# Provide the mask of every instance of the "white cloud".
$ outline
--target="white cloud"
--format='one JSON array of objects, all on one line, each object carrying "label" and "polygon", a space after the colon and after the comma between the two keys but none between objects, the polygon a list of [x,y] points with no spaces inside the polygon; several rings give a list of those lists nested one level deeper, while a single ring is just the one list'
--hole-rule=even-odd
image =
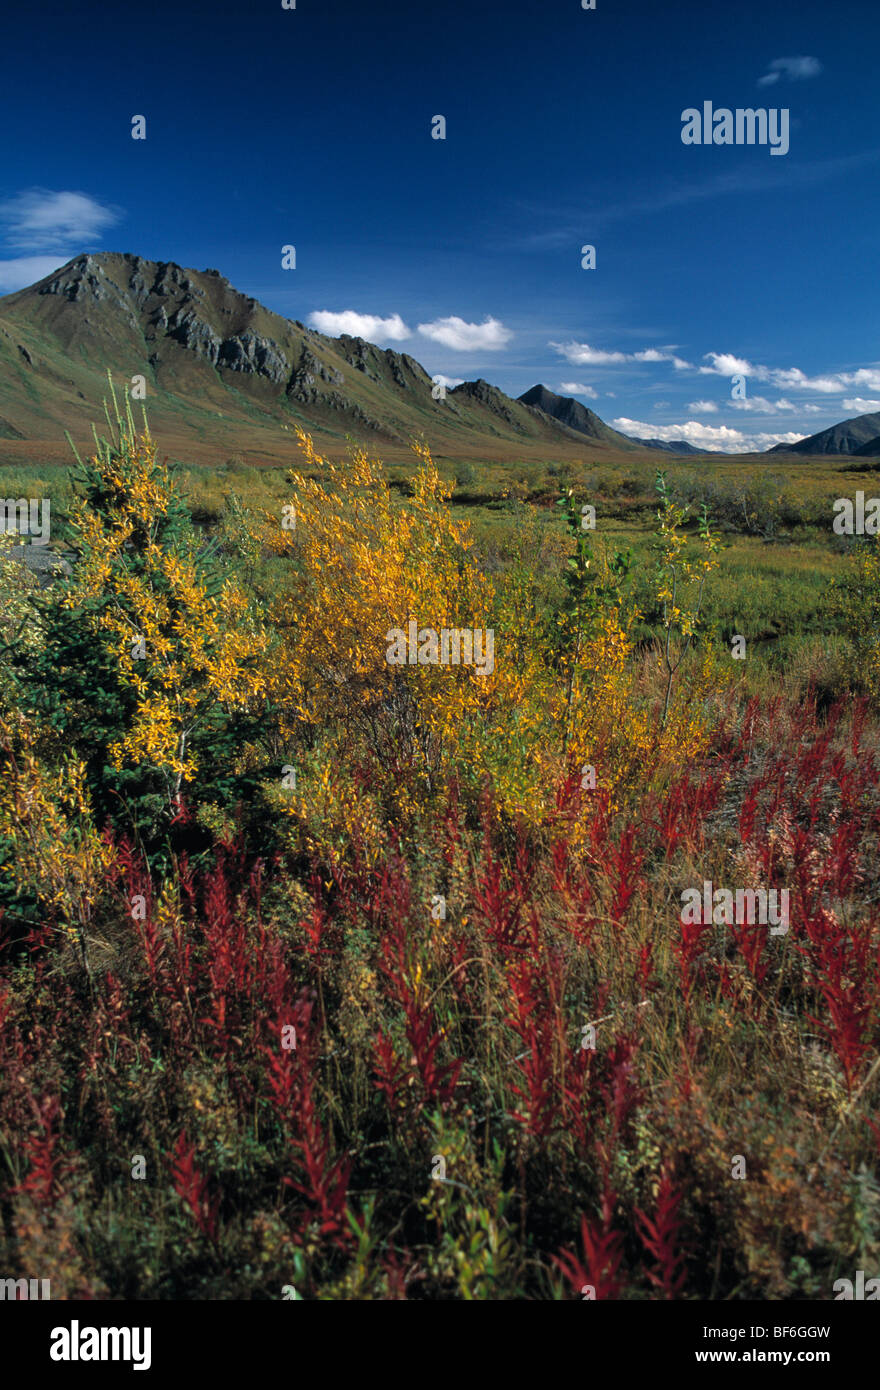
[{"label": "white cloud", "polygon": [[576,382],[562,382],[559,387],[560,391],[569,395],[582,395],[592,399],[598,399],[598,392],[591,386]]},{"label": "white cloud", "polygon": [[9,248],[34,254],[77,250],[98,240],[105,229],[117,223],[122,215],[119,209],[101,203],[88,195],[71,191],[54,192],[39,187],[21,192],[0,205],[0,221],[4,226],[4,239]]},{"label": "white cloud", "polygon": [[733,399],[729,402],[730,408],[748,412],[767,414],[781,413],[800,409],[783,397],[774,402],[762,396],[755,396],[742,399]]},{"label": "white cloud", "polygon": [[[859,374],[835,374],[810,378],[798,368],[788,369],[764,369],[766,374],[763,379],[770,381],[772,384],[783,387],[814,391],[821,394],[835,394],[845,389],[848,384],[857,384],[854,380],[849,383],[848,378]],[[880,373],[875,373],[876,378],[880,381]]]},{"label": "white cloud", "polygon": [[871,390],[880,391],[880,369],[859,369],[857,372],[842,375],[838,378],[846,384],[865,385]]},{"label": "white cloud", "polygon": [[10,251],[26,253],[0,261],[0,293],[9,293],[33,284],[64,265],[73,253],[95,243],[106,228],[119,222],[122,212],[83,193],[33,188],[22,192],[0,204],[0,239]]},{"label": "white cloud", "polygon": [[337,337],[346,334],[353,337],[360,337],[372,342],[387,340],[400,341],[411,336],[410,330],[398,314],[393,314],[385,318],[368,314],[362,314],[352,310],[338,312],[330,311],[315,311],[309,315],[309,325],[329,336]]},{"label": "white cloud", "polygon": [[[672,362],[675,367],[696,370],[699,374],[725,378],[743,377],[752,384],[764,383],[785,393],[776,398],[755,394],[721,403],[738,412],[770,416],[786,414],[821,414],[833,409],[853,413],[872,413],[880,408],[880,367],[875,366],[811,376],[798,367],[778,368],[756,363],[728,352],[709,352],[704,355],[704,364],[698,367],[675,356],[672,347],[652,348],[629,353],[599,349],[588,344],[573,340],[566,342],[550,342],[549,346],[573,365],[599,366]],[[834,401],[819,405],[794,402],[787,393],[814,393],[821,396],[839,396],[855,390],[860,393],[842,402]],[[710,400],[695,400],[686,407],[692,414],[717,413],[719,404]],[[745,436],[733,431],[743,442],[741,448],[760,448],[763,435]],[[779,436],[778,442],[791,442],[800,436]],[[672,434],[658,437],[691,437]],[[777,440],[766,435],[770,443]]]},{"label": "white cloud", "polygon": [[774,84],[782,78],[792,81],[803,80],[816,76],[822,71],[822,65],[817,58],[806,56],[784,57],[773,60],[769,65],[768,70],[758,81],[758,85],[765,86]]},{"label": "white cloud", "polygon": [[418,332],[434,341],[454,350],[470,351],[498,350],[505,347],[513,335],[499,320],[488,316],[482,324],[470,323],[457,316],[450,316],[418,325]]},{"label": "white cloud", "polygon": [[448,389],[452,389],[464,383],[464,379],[458,378],[451,378],[440,373],[436,373],[431,378],[433,383],[443,385]]},{"label": "white cloud", "polygon": [[548,345],[573,365],[602,365],[624,363],[627,359],[623,353],[617,352],[610,352],[594,349],[587,344],[580,344],[574,341],[565,344],[552,342]]},{"label": "white cloud", "polygon": [[857,386],[880,392],[880,368],[863,368],[847,373],[833,373],[816,377],[810,377],[798,368],[779,369],[753,363],[726,353],[709,352],[703,355],[712,365],[699,367],[699,373],[729,377],[740,375],[768,383],[779,388],[811,391],[821,394],[837,394]]},{"label": "white cloud", "polygon": [[783,443],[795,443],[806,437],[803,432],[791,431],[783,433],[759,433],[747,437],[752,441],[750,451],[755,449],[764,450],[776,444]]},{"label": "white cloud", "polygon": [[795,433],[781,434],[761,433],[749,435],[728,426],[711,426],[692,420],[683,423],[663,426],[621,417],[612,421],[613,427],[626,434],[639,438],[656,438],[666,441],[683,440],[695,446],[730,453],[754,452],[768,448],[772,444],[784,442],[793,443],[805,436]]},{"label": "white cloud", "polygon": [[66,263],[66,257],[57,256],[34,256],[0,261],[0,293],[10,293],[31,285],[49,275]]},{"label": "white cloud", "polygon": [[738,375],[749,376],[758,376],[759,369],[755,367],[745,359],[738,358],[731,354],[710,352],[703,355],[710,360],[712,365],[699,367],[700,374],[712,374],[730,377]]},{"label": "white cloud", "polygon": [[611,352],[594,348],[588,344],[571,341],[567,343],[560,343],[551,341],[548,345],[573,365],[615,365],[630,362],[656,363],[671,362],[678,369],[690,367],[691,364],[663,349],[652,348],[629,354],[616,351]]},{"label": "white cloud", "polygon": [[628,360],[647,363],[672,362],[676,369],[690,368],[691,364],[672,353],[659,349],[648,349],[631,354]]}]

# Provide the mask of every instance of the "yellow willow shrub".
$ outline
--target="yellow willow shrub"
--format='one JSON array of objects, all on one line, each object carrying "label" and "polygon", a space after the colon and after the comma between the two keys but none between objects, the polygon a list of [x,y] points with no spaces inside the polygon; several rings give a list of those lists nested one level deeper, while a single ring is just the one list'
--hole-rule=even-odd
[{"label": "yellow willow shrub", "polygon": [[[631,652],[630,630],[638,615],[633,609],[624,615],[619,605],[607,600],[578,639],[576,655],[560,659],[549,624],[538,600],[540,578],[537,565],[520,552],[511,571],[500,578],[496,590],[496,647],[504,656],[497,661],[493,704],[462,733],[462,760],[473,776],[490,776],[496,813],[537,831],[555,821],[558,789],[579,763],[589,761],[587,753],[601,741],[605,730],[623,727],[630,713],[627,665]],[[609,577],[605,555],[599,556],[599,581],[605,583]],[[584,802],[581,821],[589,816],[588,802]]]},{"label": "yellow willow shrub", "polygon": [[20,543],[14,531],[0,534],[0,640],[3,644],[17,642],[27,649],[34,649],[39,646],[40,640],[39,626],[36,622],[31,597],[39,591],[39,583],[32,573],[22,564],[11,556],[10,551]]},{"label": "yellow willow shrub", "polygon": [[385,815],[374,792],[353,776],[345,757],[345,738],[323,740],[320,750],[311,755],[306,766],[298,769],[295,787],[275,787],[270,794],[273,810],[287,820],[289,845],[292,849],[313,854],[326,865],[334,865],[345,860],[352,845],[356,845],[364,863],[372,867],[384,861],[389,849]]},{"label": "yellow willow shrub", "polygon": [[90,460],[92,491],[100,493],[100,506],[87,498],[78,500],[71,516],[81,557],[62,603],[81,614],[115,655],[121,685],[136,695],[135,714],[124,734],[108,750],[115,768],[146,762],[162,769],[175,796],[195,775],[198,766],[190,744],[194,732],[219,707],[228,712],[253,708],[265,691],[264,663],[270,640],[269,632],[253,616],[245,593],[231,582],[211,586],[199,566],[197,533],[180,520],[181,505],[166,467],[157,463],[155,445],[148,433],[124,432],[116,449],[106,447]]},{"label": "yellow willow shrub", "polygon": [[388,654],[394,631],[452,629],[485,631],[491,627],[492,587],[469,557],[472,544],[467,525],[454,520],[448,504],[451,490],[444,486],[426,447],[414,445],[419,462],[410,498],[393,499],[382,465],[358,448],[346,465],[337,466],[316,456],[310,437],[298,431],[308,472],[291,474],[295,531],[284,532],[277,517],[269,519],[272,544],[292,558],[290,585],[278,606],[277,621],[286,638],[271,692],[287,712],[288,734],[303,724],[316,730],[343,724],[352,746],[366,747],[390,774],[402,763],[418,770],[430,787],[456,757],[463,728],[493,703],[497,673],[479,675],[474,665],[389,664]]},{"label": "yellow willow shrub", "polygon": [[[535,594],[536,574],[520,565],[499,581],[496,596],[496,644],[506,659],[496,661],[495,702],[482,718],[462,732],[461,755],[473,773],[489,773],[498,812],[536,830],[554,820],[558,788],[575,766],[592,760],[587,755],[607,737],[607,731],[627,727],[631,712],[627,665],[631,652],[630,629],[637,616],[634,610],[625,615],[611,602],[599,610],[591,627],[579,640],[576,661],[555,661],[546,620],[540,617]],[[581,819],[586,819],[590,811],[585,801]]]},{"label": "yellow willow shrub", "polygon": [[75,759],[61,759],[51,768],[41,759],[36,731],[22,716],[8,711],[0,716],[0,871],[4,879],[2,894],[10,922],[16,923],[15,899],[35,901],[41,914],[81,941],[113,855],[93,826],[85,786],[85,766]]},{"label": "yellow willow shrub", "polygon": [[542,755],[559,742],[559,723],[564,709],[563,692],[558,673],[551,668],[545,630],[535,603],[535,575],[517,554],[513,569],[497,578],[493,598],[493,627],[495,634],[495,667],[491,680],[491,696],[478,715],[459,730],[459,773],[476,792],[487,776],[493,788],[493,804],[501,814],[520,820],[541,819],[545,793],[553,789],[545,785]]},{"label": "yellow willow shrub", "polygon": [[635,672],[630,668],[626,676],[628,691],[624,714],[609,732],[605,747],[605,762],[613,771],[613,784],[619,800],[630,790],[638,790],[650,784],[659,789],[707,751],[720,711],[720,696],[735,679],[734,665],[713,647],[707,646],[696,653],[680,684],[674,688],[667,707],[665,721],[658,716],[665,700],[665,677],[661,674],[662,685],[647,692],[638,688]]},{"label": "yellow willow shrub", "polygon": [[81,1300],[110,1297],[110,1289],[90,1266],[82,1243],[83,1207],[74,1195],[64,1191],[48,1210],[46,1203],[24,1192],[9,1197],[9,1218],[14,1236],[16,1256],[22,1270],[51,1270],[51,1291],[53,1300]]},{"label": "yellow willow shrub", "polygon": [[660,503],[657,513],[657,542],[656,597],[661,606],[664,637],[661,653],[661,664],[665,674],[666,688],[662,718],[664,723],[668,716],[676,674],[690,651],[700,622],[706,581],[709,575],[719,565],[720,538],[711,528],[705,503],[701,510],[699,526],[700,555],[695,560],[688,548],[688,538],[683,529],[689,514],[688,507],[677,504],[672,498],[664,474],[658,471],[656,485]]},{"label": "yellow willow shrub", "polygon": [[622,794],[628,788],[642,787],[652,781],[663,781],[707,749],[713,722],[711,708],[724,682],[733,678],[728,668],[720,668],[715,652],[707,646],[688,669],[685,680],[672,692],[664,722],[657,713],[665,695],[640,689],[636,671],[631,664],[619,669],[610,689],[598,727],[593,727],[583,761],[594,761],[588,754],[601,747],[605,770],[614,788]]},{"label": "yellow willow shrub", "polygon": [[[39,651],[43,638],[42,626],[39,615],[33,603],[33,598],[39,591],[39,583],[26,567],[11,557],[10,552],[18,537],[11,533],[0,534],[0,648],[13,647],[29,655]],[[9,678],[7,661],[0,658],[0,697],[14,705],[14,684]]]},{"label": "yellow willow shrub", "polygon": [[[596,788],[610,795],[610,810],[621,808],[630,793],[655,780],[660,784],[707,749],[713,722],[711,708],[717,694],[734,676],[710,647],[704,650],[670,700],[665,724],[660,721],[658,694],[639,688],[628,632],[632,619],[612,608],[602,612],[593,635],[585,643],[572,685],[569,744],[564,752],[560,741],[567,704],[566,684],[557,674],[523,667],[503,723],[470,729],[468,750],[474,764],[490,768],[499,809],[535,831],[554,822],[557,787],[574,771],[595,767]],[[568,838],[574,850],[583,847],[592,810],[589,791],[582,800],[580,813],[566,820]]]},{"label": "yellow willow shrub", "polygon": [[880,550],[876,537],[868,536],[858,538],[847,558],[847,567],[843,577],[832,582],[830,602],[833,615],[840,620],[852,653],[853,673],[858,685],[875,701],[880,700]]}]

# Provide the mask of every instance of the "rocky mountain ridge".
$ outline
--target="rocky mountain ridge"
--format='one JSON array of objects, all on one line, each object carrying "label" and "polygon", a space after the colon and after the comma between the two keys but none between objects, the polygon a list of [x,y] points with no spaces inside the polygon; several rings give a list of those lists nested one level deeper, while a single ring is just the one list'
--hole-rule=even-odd
[{"label": "rocky mountain ridge", "polygon": [[579,436],[546,414],[510,398],[484,380],[462,383],[435,400],[430,376],[413,357],[346,334],[334,339],[268,309],[252,296],[241,294],[215,269],[196,271],[126,253],[81,255],[35,285],[0,299],[0,436],[9,440],[47,437],[51,430],[77,427],[92,419],[106,388],[106,370],[126,382],[140,374],[144,379],[147,404],[154,429],[216,438],[220,448],[226,424],[276,431],[299,425],[323,439],[348,444],[350,436],[405,448],[414,435],[439,438],[450,453],[476,457],[501,450],[504,443],[570,458]]}]

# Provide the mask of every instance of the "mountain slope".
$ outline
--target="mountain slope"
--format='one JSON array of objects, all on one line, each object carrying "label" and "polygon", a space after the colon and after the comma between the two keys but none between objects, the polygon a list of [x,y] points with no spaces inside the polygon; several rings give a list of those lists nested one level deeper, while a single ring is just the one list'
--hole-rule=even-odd
[{"label": "mountain slope", "polygon": [[389,457],[408,455],[409,439],[423,434],[439,456],[474,458],[572,458],[603,444],[625,449],[632,445],[605,425],[589,438],[526,402],[513,400],[484,381],[466,382],[434,400],[431,379],[415,358],[348,336],[333,339],[277,314],[239,292],[216,270],[197,271],[128,254],[81,255],[37,284],[0,299],[0,440],[7,442],[4,455],[24,456],[24,441],[63,441],[63,430],[85,439],[107,389],[106,372],[127,388],[133,376],[144,376],[151,429],[167,447],[172,442],[199,462],[235,451],[256,459],[290,458],[296,424],[312,433],[320,449],[341,457],[353,438]]},{"label": "mountain slope", "polygon": [[831,454],[852,454],[857,452],[862,445],[870,443],[880,434],[880,412],[850,418],[793,444],[781,444],[773,446],[768,452],[779,452],[812,455]]},{"label": "mountain slope", "polygon": [[599,416],[573,398],[560,396],[541,384],[537,384],[521,395],[518,400],[552,418],[573,431],[623,450],[629,450],[639,446],[636,442],[607,425]]},{"label": "mountain slope", "polygon": [[871,457],[880,455],[880,434],[874,438],[869,440],[857,448],[853,453],[857,456],[867,456]]}]

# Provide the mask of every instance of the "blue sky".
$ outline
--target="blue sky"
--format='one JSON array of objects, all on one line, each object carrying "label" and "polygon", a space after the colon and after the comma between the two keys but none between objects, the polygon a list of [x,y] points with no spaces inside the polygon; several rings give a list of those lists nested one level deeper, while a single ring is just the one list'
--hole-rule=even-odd
[{"label": "blue sky", "polygon": [[[449,381],[484,377],[515,396],[538,381],[582,400],[619,429],[736,451],[814,432],[842,418],[880,408],[878,249],[880,238],[880,117],[875,86],[880,14],[872,0],[748,0],[722,9],[699,0],[597,0],[593,11],[572,0],[415,4],[410,0],[299,0],[287,11],[278,0],[74,7],[52,1],[7,12],[4,19],[3,158],[0,167],[0,293],[31,282],[82,250],[117,250],[219,271],[281,314],[332,332],[353,331],[411,354]],[[768,145],[684,145],[681,113],[708,100],[717,108],[788,109],[789,150],[775,156]],[[131,140],[132,116],[146,116],[147,139]],[[296,270],[280,268],[284,244],[296,246]],[[581,246],[596,247],[596,269],[581,268]],[[435,115],[446,117],[446,140],[430,137]],[[746,377],[744,400],[732,398],[734,375]]]}]

